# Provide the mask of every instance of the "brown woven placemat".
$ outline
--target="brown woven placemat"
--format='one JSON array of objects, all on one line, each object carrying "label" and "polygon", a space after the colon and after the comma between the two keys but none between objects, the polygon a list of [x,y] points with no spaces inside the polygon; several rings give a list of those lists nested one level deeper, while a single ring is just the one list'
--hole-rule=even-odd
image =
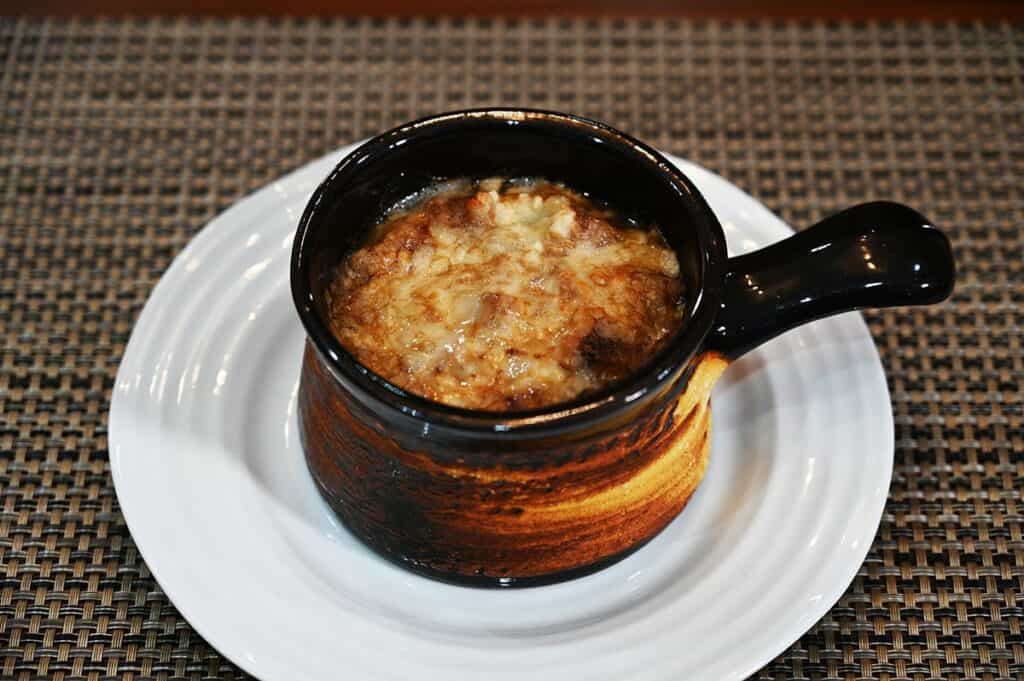
[{"label": "brown woven placemat", "polygon": [[760,679],[1024,679],[1024,402],[1022,398],[1024,299],[1024,26],[972,25],[735,23],[667,21],[228,21],[222,20],[36,21],[0,19],[0,565],[0,679],[237,678],[243,675],[205,643],[170,605],[139,556],[118,509],[107,464],[106,414],[117,363],[146,296],[171,259],[206,221],[248,192],[331,149],[411,118],[440,110],[495,103],[539,106],[592,115],[724,174],[798,227],[860,200],[891,197],[922,208],[953,237],[961,275],[953,301],[940,307],[867,314],[888,374],[896,425],[895,475],[880,532],[853,585],[826,617],[756,677]]}]

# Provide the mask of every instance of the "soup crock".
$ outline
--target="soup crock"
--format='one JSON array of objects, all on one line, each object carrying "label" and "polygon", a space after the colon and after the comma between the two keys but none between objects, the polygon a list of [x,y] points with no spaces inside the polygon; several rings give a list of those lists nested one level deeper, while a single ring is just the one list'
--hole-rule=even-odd
[{"label": "soup crock", "polygon": [[[526,586],[554,582],[589,573],[617,561],[648,542],[684,509],[709,462],[710,390],[730,361],[788,328],[828,315],[857,308],[936,303],[951,294],[955,272],[948,239],[917,211],[895,203],[876,202],[854,206],[774,245],[741,257],[728,258],[722,227],[697,189],[683,173],[652,148],[601,123],[566,114],[533,110],[489,109],[442,114],[411,123],[371,139],[342,160],[312,196],[297,228],[291,263],[292,296],[308,335],[298,396],[299,426],[307,463],[318,490],[351,532],[384,557],[416,572],[447,581],[480,586]],[[331,334],[325,319],[325,291],[334,269],[393,205],[443,178],[541,177],[561,182],[645,224],[657,224],[678,257],[685,294],[684,322],[662,349],[631,377],[575,400],[536,410],[498,413],[454,408],[408,393],[359,363]]]}]

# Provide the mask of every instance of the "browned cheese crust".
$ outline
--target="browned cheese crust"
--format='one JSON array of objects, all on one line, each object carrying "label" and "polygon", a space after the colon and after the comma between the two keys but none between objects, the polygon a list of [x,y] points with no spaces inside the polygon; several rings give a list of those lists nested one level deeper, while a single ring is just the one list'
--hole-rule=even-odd
[{"label": "browned cheese crust", "polygon": [[510,183],[497,179],[447,189],[384,221],[372,241],[343,260],[328,291],[329,322],[338,339],[364,365],[405,390],[451,406],[492,411],[530,409],[566,401],[622,378],[646,363],[680,323],[682,293],[677,258],[657,230],[621,227],[608,212],[563,187],[546,182]]}]

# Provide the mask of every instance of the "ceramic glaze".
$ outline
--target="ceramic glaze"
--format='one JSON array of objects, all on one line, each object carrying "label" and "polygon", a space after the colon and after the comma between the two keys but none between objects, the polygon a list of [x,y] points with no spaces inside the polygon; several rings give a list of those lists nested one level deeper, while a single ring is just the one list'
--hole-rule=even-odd
[{"label": "ceramic glaze", "polygon": [[[619,560],[654,537],[685,507],[708,465],[711,387],[730,361],[785,330],[817,318],[860,307],[935,303],[951,294],[955,274],[949,241],[919,213],[899,204],[879,202],[852,207],[791,238],[740,258],[727,259],[723,229],[692,182],[652,148],[602,124],[569,115],[538,111],[494,109],[445,114],[409,124],[369,141],[344,159],[312,196],[296,233],[291,276],[293,299],[309,336],[299,390],[299,426],[307,461],[321,494],[350,529],[370,547],[391,560],[430,577],[481,586],[531,586],[576,577]],[[441,177],[543,176],[659,227],[676,254],[687,299],[683,322],[663,348],[632,376],[578,399],[531,411],[496,413],[454,408],[407,393],[361,365],[330,333],[324,320],[324,291],[332,270],[391,206]]]},{"label": "ceramic glaze", "polygon": [[436,446],[428,437],[408,445],[347,395],[335,389],[335,381],[308,345],[302,367],[299,412],[307,461],[318,488],[349,529],[389,559],[437,578],[482,585],[520,586],[565,578],[565,573],[584,574],[632,552],[666,526],[686,505],[707,467],[711,418],[710,389],[728,363],[721,356],[710,352],[696,361],[685,390],[677,400],[638,418],[623,427],[573,442],[549,441],[512,457],[500,449],[485,451],[471,442]]}]

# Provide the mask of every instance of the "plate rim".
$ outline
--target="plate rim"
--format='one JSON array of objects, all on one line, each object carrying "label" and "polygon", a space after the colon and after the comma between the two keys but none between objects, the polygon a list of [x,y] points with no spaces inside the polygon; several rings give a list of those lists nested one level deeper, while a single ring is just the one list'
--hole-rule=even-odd
[{"label": "plate rim", "polygon": [[[288,184],[311,183],[309,192],[304,189],[294,192],[294,197],[305,196],[318,184],[321,167],[331,168],[342,157],[358,147],[357,143],[344,146],[307,163],[247,194],[218,214],[192,236],[187,244],[173,259],[151,290],[134,324],[120,360],[108,411],[108,452],[111,474],[120,511],[134,543],[154,578],[177,610],[204,640],[240,668],[257,677],[270,672],[230,645],[230,640],[213,632],[197,617],[191,604],[183,607],[182,603],[189,602],[177,591],[178,583],[170,588],[160,576],[161,569],[149,561],[147,550],[139,539],[140,512],[131,512],[132,502],[125,506],[126,484],[119,461],[122,454],[120,440],[129,439],[118,435],[123,419],[130,419],[130,410],[119,390],[134,356],[140,353],[140,338],[154,312],[153,303],[179,282],[172,281],[193,251],[207,241],[220,226],[256,203],[274,202],[273,192]],[[883,412],[886,416],[878,434],[888,447],[888,455],[881,456],[887,467],[882,494],[870,514],[878,519],[871,525],[871,533],[855,555],[845,563],[842,579],[834,579],[828,596],[823,598],[809,626],[795,621],[788,632],[775,638],[774,651],[747,655],[748,663],[737,665],[729,678],[744,678],[762,668],[786,649],[832,609],[855,578],[863,565],[883,518],[893,471],[895,436],[890,392],[877,346],[863,317],[858,313],[851,313],[856,315],[862,332],[871,343],[885,401]],[[781,239],[795,231],[754,197],[735,184],[694,162],[663,152],[668,160],[677,166],[705,193],[700,178],[747,197],[767,219],[765,229],[776,233]]]}]

